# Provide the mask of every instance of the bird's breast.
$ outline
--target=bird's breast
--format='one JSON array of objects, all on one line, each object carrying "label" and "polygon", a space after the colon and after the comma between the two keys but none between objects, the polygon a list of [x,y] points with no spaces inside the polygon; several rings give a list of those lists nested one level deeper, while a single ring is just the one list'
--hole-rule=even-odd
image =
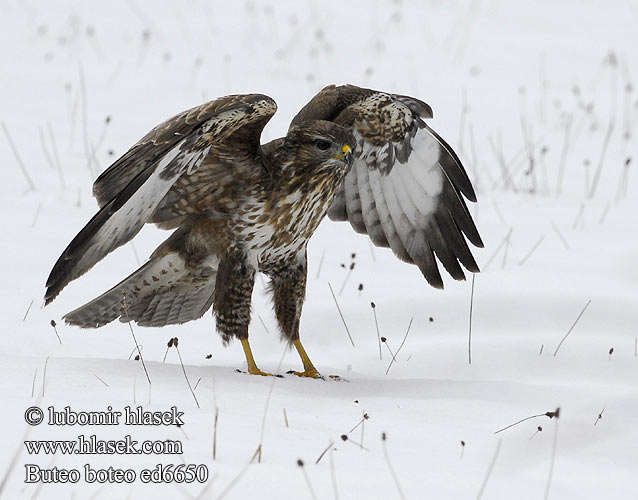
[{"label": "bird's breast", "polygon": [[337,188],[322,182],[310,188],[306,187],[285,194],[280,193],[267,198],[262,201],[251,204],[244,220],[245,224],[242,234],[249,260],[254,262],[257,269],[262,268],[271,262],[293,259],[303,249],[325,215],[334,198]]}]

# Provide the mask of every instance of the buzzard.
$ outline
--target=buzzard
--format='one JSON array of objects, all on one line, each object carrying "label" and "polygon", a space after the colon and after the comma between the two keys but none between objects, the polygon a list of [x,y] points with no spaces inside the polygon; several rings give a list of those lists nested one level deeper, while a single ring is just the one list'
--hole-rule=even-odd
[{"label": "buzzard", "polygon": [[478,247],[484,246],[463,198],[476,202],[475,193],[461,162],[449,145],[424,121],[433,116],[430,106],[415,98],[355,87],[330,85],[317,94],[293,119],[286,136],[261,145],[260,134],[277,109],[275,102],[265,95],[251,94],[222,97],[179,114],[154,128],[98,177],[92,188],[100,209],[64,250],[47,279],[45,301],[49,304],[69,282],[81,276],[106,255],[132,239],[147,222],[175,231],[155,250],[145,264],[107,292],[64,316],[66,323],[94,329],[117,319],[149,327],[182,323],[201,317],[211,306],[224,344],[236,336],[241,341],[250,374],[271,375],[258,369],[248,341],[251,297],[256,271],[270,277],[270,289],[282,337],[296,348],[304,366],[300,376],[320,378],[299,339],[299,322],[305,295],[307,269],[306,244],[326,213],[333,220],[349,221],[356,232],[368,234],[375,246],[389,247],[399,259],[417,266],[431,286],[444,287],[435,256],[454,279],[465,279],[461,264],[472,273],[479,271],[465,238]]}]

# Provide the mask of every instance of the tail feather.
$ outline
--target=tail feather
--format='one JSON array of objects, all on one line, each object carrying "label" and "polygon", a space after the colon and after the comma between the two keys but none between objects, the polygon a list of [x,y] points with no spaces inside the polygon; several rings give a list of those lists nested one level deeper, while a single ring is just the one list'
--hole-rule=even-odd
[{"label": "tail feather", "polygon": [[216,262],[211,259],[194,268],[187,266],[184,260],[175,252],[162,256],[153,258],[120,283],[97,298],[64,316],[66,323],[86,328],[97,328],[118,319],[123,322],[134,321],[141,326],[159,326],[182,323],[201,317],[212,305],[216,279]]}]

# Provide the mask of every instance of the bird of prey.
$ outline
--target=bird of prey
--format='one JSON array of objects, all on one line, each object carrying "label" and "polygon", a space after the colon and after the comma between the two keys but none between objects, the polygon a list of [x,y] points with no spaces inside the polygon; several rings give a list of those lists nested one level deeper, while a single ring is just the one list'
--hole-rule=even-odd
[{"label": "bird of prey", "polygon": [[63,317],[67,323],[93,329],[117,319],[145,326],[163,326],[198,319],[212,306],[217,328],[225,344],[235,337],[240,338],[250,374],[271,375],[258,369],[248,339],[252,293],[256,271],[268,275],[281,336],[297,349],[304,367],[297,375],[321,378],[300,341],[299,322],[305,295],[307,270],[306,244],[326,213],[332,220],[348,220],[356,232],[368,234],[374,245],[390,248],[399,259],[417,266],[431,286],[443,288],[436,257],[455,280],[465,279],[461,264],[472,273],[479,271],[465,238],[478,247],[484,246],[463,198],[476,202],[475,193],[461,162],[449,145],[424,121],[432,117],[431,107],[416,98],[355,87],[330,85],[317,94],[293,119],[286,136],[261,145],[261,131],[276,111],[276,103],[264,94],[229,95],[180,113],[154,128],[98,177],[92,188],[100,209],[64,250],[47,279],[45,301],[49,304],[69,282],[81,276],[105,256],[133,238],[147,222],[175,231],[155,250],[145,264],[107,292]]}]

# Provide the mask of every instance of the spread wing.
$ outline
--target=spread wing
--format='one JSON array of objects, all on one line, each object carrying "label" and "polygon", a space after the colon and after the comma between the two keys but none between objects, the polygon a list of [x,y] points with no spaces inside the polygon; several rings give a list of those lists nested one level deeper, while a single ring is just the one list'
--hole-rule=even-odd
[{"label": "spread wing", "polygon": [[443,284],[435,256],[454,279],[463,280],[465,276],[460,264],[472,272],[479,272],[478,267],[466,242],[466,238],[477,247],[484,246],[464,200],[477,201],[470,181],[458,157],[451,148],[424,120],[432,117],[431,107],[418,99],[345,85],[340,87],[330,86],[325,88],[308,103],[293,120],[292,125],[316,119],[331,120],[351,130],[358,143],[353,164],[328,213],[331,220],[348,221],[357,232],[369,235],[375,246],[390,247],[401,260],[417,265],[428,282],[434,287],[442,288]]},{"label": "spread wing", "polygon": [[[238,188],[264,172],[261,161],[260,138],[262,129],[276,111],[276,104],[270,97],[256,94],[223,97],[186,111],[157,126],[95,180],[94,193],[101,208],[98,212],[70,243],[55,264],[47,281],[46,303],[52,301],[69,282],[83,274],[109,253],[132,239],[147,222],[159,222],[175,228],[188,215],[200,213],[211,208],[211,202],[223,195],[230,204]],[[220,212],[225,208],[220,201]]]}]

